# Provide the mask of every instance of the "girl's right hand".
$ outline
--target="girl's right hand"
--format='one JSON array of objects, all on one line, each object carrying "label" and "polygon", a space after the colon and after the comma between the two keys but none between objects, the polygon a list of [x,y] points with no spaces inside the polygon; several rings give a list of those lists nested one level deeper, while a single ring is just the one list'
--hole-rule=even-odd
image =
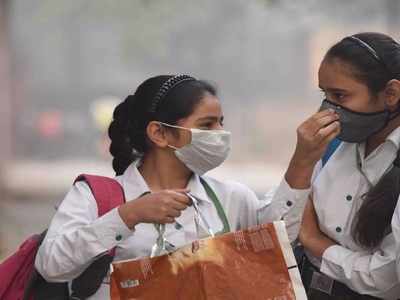
[{"label": "girl's right hand", "polygon": [[175,218],[179,217],[182,211],[192,204],[186,193],[190,191],[184,189],[179,189],[175,190],[165,190],[146,194],[132,201],[129,201],[117,208],[122,219],[129,228],[133,228],[140,223],[155,223],[162,224],[175,222]]},{"label": "girl's right hand", "polygon": [[297,130],[297,143],[295,152],[292,158],[287,171],[285,177],[289,185],[293,188],[301,189],[309,187],[312,174],[315,164],[319,161],[326,150],[327,146],[340,132],[339,116],[335,111],[327,109],[316,113],[300,125]]},{"label": "girl's right hand", "polygon": [[340,133],[339,115],[335,111],[328,109],[316,113],[299,126],[297,130],[297,143],[295,152],[293,157],[298,163],[315,165],[315,163],[319,161],[324,153],[328,144]]}]

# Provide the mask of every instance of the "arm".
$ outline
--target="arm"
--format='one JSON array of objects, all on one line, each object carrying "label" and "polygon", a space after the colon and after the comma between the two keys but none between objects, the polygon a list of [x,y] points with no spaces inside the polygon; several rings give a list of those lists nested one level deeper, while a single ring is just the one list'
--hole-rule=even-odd
[{"label": "arm", "polygon": [[189,204],[189,199],[183,193],[187,190],[178,190],[162,191],[145,195],[127,202],[119,207],[112,210],[98,219],[97,214],[97,204],[87,184],[83,182],[77,182],[72,188],[58,209],[52,221],[45,239],[39,249],[35,261],[35,266],[39,273],[49,282],[59,282],[70,281],[78,276],[93,262],[95,258],[113,248],[128,238],[132,236],[135,225],[139,223],[172,223]]},{"label": "arm", "polygon": [[316,176],[321,168],[320,160],[327,147],[331,140],[335,138],[340,131],[340,127],[337,121],[338,115],[332,111],[327,110],[316,113],[299,126],[297,130],[297,143],[296,148],[287,170],[285,176],[277,190],[267,194],[263,200],[259,212],[259,218],[261,222],[269,222],[282,219],[285,221],[290,241],[292,242],[296,240],[299,232],[303,211],[310,193],[312,181]]},{"label": "arm", "polygon": [[58,282],[69,281],[79,276],[96,257],[115,247],[119,243],[131,235],[132,231],[124,224],[116,208],[99,218],[97,218],[97,204],[87,184],[83,182],[78,182],[71,189],[59,207],[52,221],[47,233],[46,237],[38,251],[35,262],[35,266],[39,273],[48,281]]},{"label": "arm", "polygon": [[372,253],[359,252],[350,250],[340,245],[335,245],[327,248],[324,252],[322,257],[321,272],[336,280],[340,281],[361,294],[368,294],[379,298],[390,299],[396,299],[400,294],[400,283],[396,275],[396,253],[393,235],[391,234],[385,238],[380,247]]},{"label": "arm", "polygon": [[395,240],[397,257],[396,258],[396,264],[398,279],[400,282],[400,202],[399,200],[393,216],[392,223],[392,229],[393,235]]},{"label": "arm", "polygon": [[268,192],[259,202],[258,215],[258,223],[267,223],[279,220],[284,220],[285,222],[290,242],[296,241],[300,228],[304,207],[306,203],[310,192],[310,188],[306,189],[292,189],[285,179],[283,179],[278,187]]},{"label": "arm", "polygon": [[311,198],[305,209],[299,238],[304,247],[313,255],[322,259],[321,272],[336,280],[340,281],[359,293],[386,299],[395,299],[400,293],[400,283],[396,276],[395,263],[396,252],[392,233],[388,235],[383,241],[378,249],[373,252],[362,251],[353,251],[336,243],[320,231],[316,214],[312,202]]}]

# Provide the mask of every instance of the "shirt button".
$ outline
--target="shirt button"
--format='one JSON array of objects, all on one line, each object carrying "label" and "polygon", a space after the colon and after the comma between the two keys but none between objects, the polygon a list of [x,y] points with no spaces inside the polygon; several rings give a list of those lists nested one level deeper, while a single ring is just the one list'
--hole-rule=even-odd
[{"label": "shirt button", "polygon": [[122,239],[122,235],[118,234],[115,238],[117,241],[121,241]]},{"label": "shirt button", "polygon": [[336,232],[340,233],[342,231],[341,227],[336,227]]},{"label": "shirt button", "polygon": [[175,229],[179,230],[182,229],[183,226],[179,223],[175,221],[175,227],[174,225]]},{"label": "shirt button", "polygon": [[351,195],[347,195],[346,198],[347,201],[351,201],[352,200],[352,196]]},{"label": "shirt button", "polygon": [[287,201],[286,204],[288,207],[292,206],[293,202],[292,204],[292,201]]}]

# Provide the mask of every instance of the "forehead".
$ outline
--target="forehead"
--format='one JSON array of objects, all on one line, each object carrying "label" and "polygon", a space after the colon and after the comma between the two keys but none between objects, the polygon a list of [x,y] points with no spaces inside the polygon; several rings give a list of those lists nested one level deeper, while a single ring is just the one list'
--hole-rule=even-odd
[{"label": "forehead", "polygon": [[337,59],[324,59],[322,62],[318,72],[319,84],[321,88],[337,88],[344,89],[363,88],[367,87],[361,81],[357,79],[355,75],[355,71],[353,67],[347,63],[341,60]]},{"label": "forehead", "polygon": [[218,116],[222,114],[222,107],[221,107],[219,99],[217,97],[207,93],[195,108],[191,116],[198,118],[201,117],[209,116],[213,116],[217,115]]}]

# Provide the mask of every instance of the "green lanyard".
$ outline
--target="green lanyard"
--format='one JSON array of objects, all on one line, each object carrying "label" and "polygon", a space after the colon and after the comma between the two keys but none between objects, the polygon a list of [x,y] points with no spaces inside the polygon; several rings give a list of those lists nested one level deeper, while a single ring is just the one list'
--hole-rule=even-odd
[{"label": "green lanyard", "polygon": [[221,220],[223,224],[223,228],[222,231],[221,231],[216,234],[222,234],[230,232],[230,226],[227,217],[223,208],[217,196],[208,183],[201,177],[200,176],[200,181],[204,188],[208,196],[212,201],[217,210],[218,215]]},{"label": "green lanyard", "polygon": [[[204,179],[200,177],[200,181],[204,188],[208,196],[212,201],[217,210],[218,215],[223,224],[223,229],[215,234],[218,235],[230,232],[230,226],[227,218],[223,208],[216,194],[209,185]],[[165,247],[169,244],[164,237],[165,229],[165,224],[153,224],[155,228],[158,233],[158,237],[156,243],[152,246],[150,257],[154,257],[160,255],[163,250],[167,248]]]}]

